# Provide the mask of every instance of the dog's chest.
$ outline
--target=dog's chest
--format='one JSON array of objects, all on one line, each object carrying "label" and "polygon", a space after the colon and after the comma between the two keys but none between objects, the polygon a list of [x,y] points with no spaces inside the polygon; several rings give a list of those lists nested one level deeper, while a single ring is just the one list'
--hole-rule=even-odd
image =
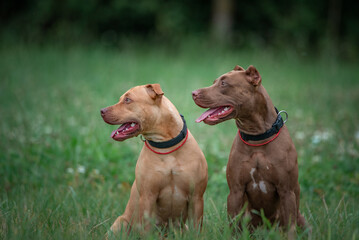
[{"label": "dog's chest", "polygon": [[249,172],[250,178],[249,184],[247,186],[248,189],[252,189],[253,191],[257,191],[267,194],[269,190],[272,186],[270,185],[273,185],[269,182],[267,177],[266,176],[267,172],[256,168],[251,168]]},{"label": "dog's chest", "polygon": [[246,165],[242,170],[246,176],[247,187],[247,191],[255,192],[259,192],[263,194],[268,194],[274,190],[273,181],[272,177],[273,177],[274,170],[273,166],[269,160],[268,160],[264,154],[260,153],[256,153],[251,156],[250,164]]},{"label": "dog's chest", "polygon": [[186,165],[183,164],[175,158],[173,157],[168,157],[159,163],[156,168],[157,173],[159,173],[161,178],[168,181],[172,180],[185,178],[186,173],[187,169]]},{"label": "dog's chest", "polygon": [[172,218],[183,217],[187,210],[187,203],[190,191],[190,183],[193,177],[189,170],[187,166],[182,164],[174,158],[167,159],[157,166],[157,171],[160,181],[159,180],[160,190],[157,202],[157,210],[159,215],[164,219],[168,218]]}]

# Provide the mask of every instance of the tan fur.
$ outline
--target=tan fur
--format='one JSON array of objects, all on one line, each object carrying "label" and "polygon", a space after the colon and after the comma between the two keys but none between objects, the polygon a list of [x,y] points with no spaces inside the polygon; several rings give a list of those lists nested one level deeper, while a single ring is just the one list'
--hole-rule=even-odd
[{"label": "tan fur", "polygon": [[[203,154],[192,134],[188,132],[188,138],[185,144],[178,150],[167,155],[161,155],[154,153],[144,145],[137,161],[135,173],[136,177],[132,186],[130,198],[123,214],[114,223],[110,229],[115,233],[119,232],[122,228],[148,231],[154,223],[161,226],[165,226],[172,222],[176,225],[185,223],[188,218],[192,221],[196,228],[201,224],[203,212],[203,197],[207,184],[207,164]],[[183,127],[183,122],[175,106],[164,96],[159,84],[151,84],[132,88],[122,96],[117,104],[101,110],[103,120],[110,124],[121,124],[125,122],[137,122],[141,125],[139,130],[134,136],[141,134],[148,140],[157,141],[167,141],[177,136]],[[180,145],[183,141],[168,149],[151,148],[159,152],[168,152]]]}]

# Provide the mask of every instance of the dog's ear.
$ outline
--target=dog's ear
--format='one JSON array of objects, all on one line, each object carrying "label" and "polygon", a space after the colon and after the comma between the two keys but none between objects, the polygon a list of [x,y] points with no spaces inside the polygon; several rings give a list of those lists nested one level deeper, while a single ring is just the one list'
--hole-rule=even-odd
[{"label": "dog's ear", "polygon": [[147,86],[146,84],[146,89],[149,95],[152,99],[161,98],[164,93],[161,88],[160,85],[161,84],[148,84]]},{"label": "dog's ear", "polygon": [[238,65],[236,65],[233,70],[238,71],[244,71],[246,70],[242,67]]},{"label": "dog's ear", "polygon": [[261,81],[261,77],[259,73],[255,67],[251,65],[250,65],[246,71],[245,72],[247,80],[253,85],[256,86],[260,85]]}]

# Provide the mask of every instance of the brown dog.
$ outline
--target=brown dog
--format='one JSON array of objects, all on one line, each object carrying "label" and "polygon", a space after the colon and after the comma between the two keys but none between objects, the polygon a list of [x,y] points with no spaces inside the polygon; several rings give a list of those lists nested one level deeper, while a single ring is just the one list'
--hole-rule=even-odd
[{"label": "brown dog", "polygon": [[233,71],[224,74],[214,81],[212,86],[191,92],[195,103],[202,108],[211,108],[198,118],[197,122],[203,121],[211,126],[230,119],[235,119],[239,131],[235,138],[230,154],[226,174],[230,192],[227,201],[227,210],[230,217],[235,218],[248,201],[247,211],[251,213],[251,225],[255,227],[262,223],[262,218],[251,210],[259,212],[262,208],[265,215],[272,223],[279,220],[280,225],[294,227],[296,222],[301,227],[305,226],[305,220],[299,210],[299,201],[300,189],[298,181],[297,153],[288,131],[282,120],[261,83],[261,77],[257,70],[252,65],[246,70],[237,65]]},{"label": "brown dog", "polygon": [[115,105],[102,109],[101,114],[106,123],[117,125],[121,125],[118,129],[112,132],[111,136],[114,140],[121,141],[142,134],[146,140],[136,164],[135,180],[132,186],[130,198],[127,204],[124,214],[117,218],[111,228],[114,233],[119,232],[122,226],[126,231],[134,227],[138,230],[144,228],[145,232],[151,228],[150,220],[154,220],[156,224],[165,226],[170,222],[177,224],[184,224],[189,217],[196,227],[201,224],[203,212],[203,197],[207,184],[207,164],[204,156],[195,139],[187,129],[185,122],[173,104],[164,96],[159,83],[134,87],[126,92]]}]

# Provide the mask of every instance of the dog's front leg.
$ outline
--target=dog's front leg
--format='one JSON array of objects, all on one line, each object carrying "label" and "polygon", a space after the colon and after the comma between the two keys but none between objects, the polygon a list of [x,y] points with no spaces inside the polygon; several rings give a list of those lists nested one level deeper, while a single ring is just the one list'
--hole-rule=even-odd
[{"label": "dog's front leg", "polygon": [[188,209],[189,216],[189,220],[194,222],[193,223],[194,227],[197,228],[202,226],[203,215],[204,201],[202,196],[194,196],[190,199],[189,206],[189,211]]},{"label": "dog's front leg", "polygon": [[139,206],[138,223],[142,224],[143,228],[144,231],[147,232],[150,230],[151,226],[151,220],[153,220],[154,207],[156,203],[157,196],[156,196],[152,194],[145,194],[142,196],[140,196],[139,202]]},{"label": "dog's front leg", "polygon": [[280,225],[284,227],[289,227],[288,238],[289,239],[294,239],[295,233],[295,225],[297,217],[297,213],[296,198],[294,191],[290,191],[285,189],[277,189],[279,195],[280,201],[280,214],[279,218],[280,222]]},{"label": "dog's front leg", "polygon": [[239,214],[242,209],[244,205],[244,193],[245,191],[244,186],[237,184],[235,186],[231,186],[229,183],[230,189],[230,193],[227,198],[227,211],[232,220]]}]

